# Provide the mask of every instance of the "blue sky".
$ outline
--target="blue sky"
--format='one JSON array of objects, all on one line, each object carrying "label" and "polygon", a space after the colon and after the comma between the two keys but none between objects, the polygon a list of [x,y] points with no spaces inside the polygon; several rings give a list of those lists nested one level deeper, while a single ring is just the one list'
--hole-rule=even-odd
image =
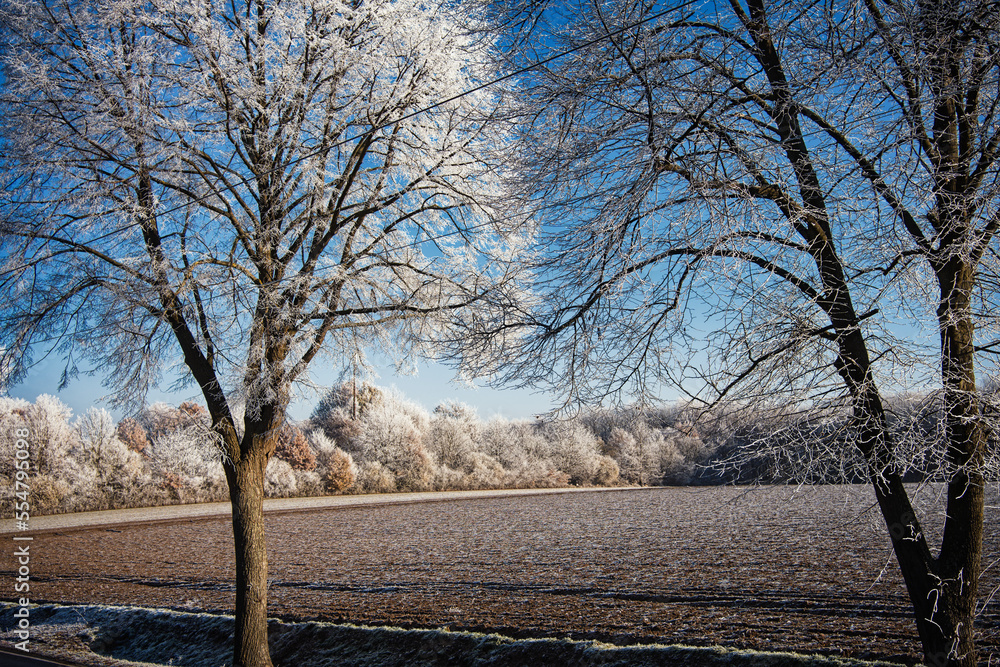
[{"label": "blue sky", "polygon": [[[498,390],[483,386],[471,388],[453,382],[454,370],[437,363],[422,362],[415,376],[399,376],[390,365],[376,367],[378,377],[374,384],[387,388],[395,386],[409,399],[431,410],[445,400],[458,400],[476,408],[480,417],[484,419],[496,416],[512,419],[531,418],[552,408],[552,397],[525,390]],[[102,384],[102,377],[82,374],[60,392],[58,386],[64,364],[56,354],[39,363],[28,377],[9,392],[10,396],[33,401],[41,394],[53,394],[73,410],[74,416],[83,415],[90,406],[111,408],[99,399],[109,392]],[[175,405],[187,400],[204,403],[197,389],[192,386],[178,392],[159,390],[151,393],[147,398],[147,404],[163,401]],[[306,419],[319,399],[318,394],[305,392],[303,396],[294,402],[289,411],[292,418],[298,420]],[[315,380],[324,386],[336,384],[337,379],[332,372],[325,376],[319,373]],[[111,410],[117,420],[125,416],[119,411]]]}]

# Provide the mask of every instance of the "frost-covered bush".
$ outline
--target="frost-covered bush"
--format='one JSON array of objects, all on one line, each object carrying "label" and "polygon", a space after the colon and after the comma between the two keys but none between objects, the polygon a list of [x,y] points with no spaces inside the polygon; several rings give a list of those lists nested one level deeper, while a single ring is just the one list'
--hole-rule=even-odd
[{"label": "frost-covered bush", "polygon": [[[20,429],[26,429],[28,425],[27,414],[30,403],[22,399],[0,397],[0,474],[5,480],[13,478],[16,469],[15,462],[16,442],[18,438],[16,431]],[[37,475],[37,464],[32,463],[30,472]],[[0,492],[6,492],[6,484],[4,489],[0,489]],[[29,450],[29,456],[34,455]]]},{"label": "frost-covered bush", "polygon": [[148,448],[149,462],[155,485],[167,490],[172,500],[183,502],[202,502],[220,500],[229,497],[220,451],[216,445],[211,431],[202,427],[193,426],[169,431],[154,440]]},{"label": "frost-covered bush", "polygon": [[357,450],[362,461],[379,463],[395,476],[395,484],[399,490],[417,491],[433,489],[436,467],[434,459],[424,446],[423,441],[430,419],[425,410],[395,394],[388,394],[380,404],[369,409],[362,421],[362,431],[355,441]]},{"label": "frost-covered bush", "polygon": [[297,495],[301,497],[309,497],[322,496],[327,494],[327,490],[323,479],[318,472],[314,471],[297,470],[293,468],[293,472],[295,476],[296,480]]},{"label": "frost-covered bush", "polygon": [[457,470],[444,466],[438,466],[435,473],[434,484],[434,489],[440,491],[466,489],[469,482],[468,476]]},{"label": "frost-covered bush", "polygon": [[420,444],[413,444],[395,448],[387,452],[385,466],[395,474],[397,486],[400,491],[427,491],[433,489],[437,468],[433,456]]},{"label": "frost-covered bush", "polygon": [[[88,500],[94,493],[97,482],[96,470],[80,457],[77,431],[68,423],[73,412],[58,399],[49,395],[40,395],[33,404],[19,399],[0,398],[0,457],[0,473],[7,483],[3,484],[5,497],[12,497],[15,451],[19,429],[28,445],[29,477],[32,511],[36,513],[67,512],[88,509]],[[3,511],[8,516],[13,505],[6,502]]]},{"label": "frost-covered bush", "polygon": [[598,458],[598,467],[593,479],[594,484],[600,486],[615,486],[621,482],[620,472],[620,468],[617,462],[612,458],[601,454]]},{"label": "frost-covered bush", "polygon": [[174,431],[199,428],[206,429],[210,426],[210,418],[205,408],[193,402],[183,402],[178,408],[162,402],[157,402],[150,406],[139,415],[137,421],[146,431],[150,440],[156,439]]},{"label": "frost-covered bush", "polygon": [[358,466],[359,470],[358,472],[357,485],[362,493],[391,493],[397,491],[397,487],[395,475],[378,461],[365,461]]},{"label": "frost-covered bush", "polygon": [[[681,484],[712,479],[695,468],[727,441],[747,433],[747,423],[729,429],[718,426],[725,420],[695,422],[685,408],[598,410],[567,421],[480,419],[473,408],[451,400],[440,405],[431,413],[393,391],[345,383],[328,392],[314,411],[308,434],[300,424],[286,426],[267,472],[267,494],[275,496],[447,489],[558,487],[570,485]],[[160,402],[115,425],[108,411],[93,409],[71,424],[72,411],[53,396],[40,396],[34,404],[18,399],[0,398],[0,501],[12,500],[15,428],[26,428],[31,435],[31,476],[33,509],[37,513],[224,499],[229,495],[206,409],[189,401],[175,407]],[[9,517],[11,504],[6,502],[4,512]]]},{"label": "frost-covered bush", "polygon": [[264,486],[265,497],[290,497],[296,495],[298,488],[295,472],[289,463],[281,459],[272,457],[268,463],[265,473]]},{"label": "frost-covered bush", "polygon": [[316,469],[317,465],[316,457],[304,432],[296,426],[286,422],[281,429],[277,446],[274,455],[278,458],[287,462],[294,469],[302,471],[311,471]]},{"label": "frost-covered bush", "polygon": [[464,404],[456,402],[446,402],[436,408],[430,422],[425,442],[429,451],[433,454],[441,465],[470,474],[475,466],[474,456],[477,452],[477,441],[480,437],[480,423],[474,409]]},{"label": "frost-covered bush", "polygon": [[492,457],[498,461],[508,470],[515,470],[527,467],[529,460],[521,435],[521,423],[498,418],[493,418],[482,426],[480,432],[480,451]]},{"label": "frost-covered bush", "polygon": [[644,482],[645,466],[635,437],[623,428],[617,426],[612,428],[605,438],[603,449],[607,454],[618,462],[621,478],[628,483],[638,484]]},{"label": "frost-covered bush", "polygon": [[599,441],[593,433],[579,422],[575,421],[553,422],[545,426],[545,435],[549,442],[549,456],[555,468],[569,475],[571,484],[582,485],[593,484],[601,465]]},{"label": "frost-covered bush", "polygon": [[659,440],[659,479],[658,484],[669,485],[684,485],[690,481],[693,471],[693,464],[685,459],[678,449],[674,439],[667,439],[661,436]]},{"label": "frost-covered bush", "polygon": [[325,491],[329,493],[346,493],[354,487],[358,476],[358,470],[352,456],[341,448],[319,429],[310,432],[308,436],[316,457],[317,465],[316,472],[320,477]]},{"label": "frost-covered bush", "polygon": [[571,485],[571,478],[569,474],[555,468],[551,467],[551,464],[545,464],[522,472],[518,477],[518,482],[517,486],[520,488],[559,488]]},{"label": "frost-covered bush", "polygon": [[690,476],[692,468],[678,451],[673,441],[666,439],[662,431],[654,428],[644,421],[636,420],[628,424],[628,430],[618,425],[610,429],[604,442],[603,451],[618,463],[621,480],[629,484],[652,485],[667,483],[685,483]]},{"label": "frost-covered bush", "polygon": [[136,419],[130,418],[126,418],[119,422],[116,428],[116,432],[118,437],[130,450],[141,453],[149,444],[149,440],[148,435],[145,429]]},{"label": "frost-covered bush", "polygon": [[467,488],[476,489],[491,489],[504,488],[507,477],[505,469],[496,459],[482,452],[473,452],[469,457],[471,465],[465,476]]},{"label": "frost-covered bush", "polygon": [[406,414],[383,409],[378,409],[365,416],[362,433],[356,439],[356,448],[362,455],[365,460],[378,460],[384,463],[392,459],[397,450],[413,445],[422,444],[422,434],[412,419]]},{"label": "frost-covered bush", "polygon": [[[41,475],[30,479],[30,500],[32,511],[36,514],[49,514],[64,511],[85,511],[92,508],[80,502],[80,496],[73,494],[69,484],[65,481],[49,475]],[[13,503],[5,503],[4,516],[10,516],[10,511],[13,507]]]},{"label": "frost-covered bush", "polygon": [[90,496],[89,509],[129,507],[142,504],[146,497],[150,478],[140,454],[126,446],[118,437],[118,430],[110,413],[104,409],[91,408],[85,415],[77,420],[75,426],[78,436],[78,444],[71,452],[79,464],[91,467],[93,471],[94,489]]},{"label": "frost-covered bush", "polygon": [[[9,417],[11,426],[27,428],[33,470],[40,475],[53,475],[72,474],[74,465],[69,456],[70,450],[76,445],[77,435],[70,423],[73,411],[54,396],[43,394],[38,397],[34,404],[12,407]],[[75,479],[65,480],[72,485]]]}]

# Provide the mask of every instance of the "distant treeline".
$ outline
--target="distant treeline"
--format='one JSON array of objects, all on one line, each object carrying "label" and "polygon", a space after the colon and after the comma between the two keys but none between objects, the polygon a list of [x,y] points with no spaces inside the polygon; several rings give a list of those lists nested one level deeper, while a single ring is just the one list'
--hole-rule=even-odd
[{"label": "distant treeline", "polygon": [[[307,421],[285,424],[265,477],[268,497],[434,490],[585,486],[866,481],[864,463],[851,444],[851,422],[846,413],[786,410],[749,413],[734,406],[703,413],[683,404],[650,409],[626,408],[592,410],[570,418],[522,420],[481,419],[471,406],[447,401],[430,412],[392,391],[347,382],[328,391]],[[0,490],[4,517],[12,516],[17,470],[17,432],[28,433],[27,484],[33,514],[225,500],[229,497],[219,451],[214,445],[207,410],[191,401],[175,407],[160,403],[116,424],[107,410],[93,408],[77,419],[59,399],[43,394],[33,404],[20,399],[0,398]],[[895,396],[889,411],[899,437],[897,463],[912,480],[938,475],[943,468],[940,406],[933,396]]]}]

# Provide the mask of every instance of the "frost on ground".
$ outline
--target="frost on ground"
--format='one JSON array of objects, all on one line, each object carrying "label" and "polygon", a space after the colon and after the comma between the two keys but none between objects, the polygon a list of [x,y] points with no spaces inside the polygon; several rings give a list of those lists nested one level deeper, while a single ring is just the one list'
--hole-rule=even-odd
[{"label": "frost on ground", "polygon": [[[536,665],[614,666],[683,665],[742,667],[887,666],[893,663],[856,661],[826,657],[695,647],[648,645],[622,647],[598,642],[563,639],[514,639],[495,634],[355,626],[315,622],[287,623],[272,619],[269,630],[272,656],[276,666],[321,667],[351,666],[356,667],[413,667],[439,665],[530,667]],[[233,626],[232,616],[130,607],[44,605],[31,608],[32,630],[31,651],[102,667],[137,667],[157,665],[177,665],[187,667],[221,667],[229,664]],[[0,621],[0,642],[14,644],[14,606],[6,603]]]}]

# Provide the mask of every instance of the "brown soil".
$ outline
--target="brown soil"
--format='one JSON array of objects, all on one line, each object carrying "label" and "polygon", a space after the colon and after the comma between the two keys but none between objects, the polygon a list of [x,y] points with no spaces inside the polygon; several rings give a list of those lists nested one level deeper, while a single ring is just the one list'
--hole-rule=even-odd
[{"label": "brown soil", "polygon": [[[281,618],[493,631],[518,637],[549,636],[600,639],[617,643],[676,643],[816,653],[914,662],[920,653],[908,601],[884,530],[871,510],[871,494],[856,486],[798,490],[784,487],[748,491],[734,488],[658,489],[364,507],[269,515],[270,613]],[[32,601],[134,605],[232,613],[234,575],[230,526],[226,520],[206,519],[172,523],[133,525],[37,535],[32,547]],[[976,620],[982,661],[1000,656],[1000,607],[991,600]],[[987,513],[986,564],[993,564],[1000,551],[997,507]],[[979,586],[984,602],[1000,583],[999,566],[987,568]],[[934,543],[934,516],[928,515],[928,530]]]}]

